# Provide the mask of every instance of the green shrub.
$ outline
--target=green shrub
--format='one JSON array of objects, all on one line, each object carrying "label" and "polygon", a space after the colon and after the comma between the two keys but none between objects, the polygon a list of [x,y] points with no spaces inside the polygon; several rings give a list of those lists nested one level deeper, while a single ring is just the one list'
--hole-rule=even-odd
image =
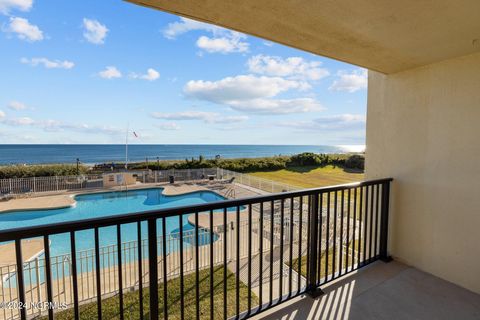
[{"label": "green shrub", "polygon": [[88,167],[81,165],[79,167],[79,172],[77,172],[77,166],[73,164],[52,164],[48,165],[20,165],[0,166],[0,179],[11,178],[24,178],[28,177],[41,176],[59,176],[83,174],[88,172]]},{"label": "green shrub", "polygon": [[345,162],[345,167],[348,168],[355,169],[364,170],[364,167],[365,159],[363,155],[358,155],[357,154],[350,156]]}]

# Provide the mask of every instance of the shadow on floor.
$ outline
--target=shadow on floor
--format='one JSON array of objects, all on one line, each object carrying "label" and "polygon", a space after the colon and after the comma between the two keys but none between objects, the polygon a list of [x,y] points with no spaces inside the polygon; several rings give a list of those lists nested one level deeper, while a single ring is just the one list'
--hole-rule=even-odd
[{"label": "shadow on floor", "polygon": [[252,319],[368,319],[480,319],[480,295],[467,290],[429,274],[420,271],[397,262],[385,263],[377,262],[354,274],[329,285],[324,290],[325,294],[315,300],[306,296],[298,298],[257,316]]}]

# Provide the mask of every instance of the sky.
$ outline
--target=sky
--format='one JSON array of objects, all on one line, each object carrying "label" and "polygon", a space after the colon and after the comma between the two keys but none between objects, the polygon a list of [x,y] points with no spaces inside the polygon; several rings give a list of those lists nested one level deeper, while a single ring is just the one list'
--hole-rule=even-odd
[{"label": "sky", "polygon": [[65,1],[43,0],[0,0],[0,144],[81,143],[124,143],[128,127],[130,143],[159,144],[283,144],[306,145],[365,145],[365,128],[367,71],[358,67],[236,32],[117,0],[73,0]]}]

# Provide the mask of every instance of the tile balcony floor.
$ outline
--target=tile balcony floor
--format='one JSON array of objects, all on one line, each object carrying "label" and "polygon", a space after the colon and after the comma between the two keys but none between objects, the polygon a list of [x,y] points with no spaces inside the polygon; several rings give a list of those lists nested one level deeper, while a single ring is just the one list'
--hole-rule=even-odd
[{"label": "tile balcony floor", "polygon": [[286,319],[409,319],[480,319],[480,295],[474,293],[432,275],[397,262],[393,261],[389,263],[377,262],[351,275],[323,287],[324,295],[316,299],[305,296],[299,297],[254,317],[255,320]]}]

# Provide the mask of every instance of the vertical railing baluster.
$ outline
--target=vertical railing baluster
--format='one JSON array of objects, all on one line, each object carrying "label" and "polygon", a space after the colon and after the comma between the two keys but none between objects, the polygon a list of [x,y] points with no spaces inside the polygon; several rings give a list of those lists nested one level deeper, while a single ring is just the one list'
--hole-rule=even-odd
[{"label": "vertical railing baluster", "polygon": [[180,263],[180,316],[181,320],[185,319],[184,318],[184,268],[183,263],[184,265],[184,259],[183,254],[184,256],[183,239],[184,236],[183,231],[183,215],[179,215],[179,235]]},{"label": "vertical railing baluster", "polygon": [[360,187],[359,192],[360,192],[359,199],[359,204],[358,208],[359,212],[359,217],[358,222],[359,220],[359,229],[358,250],[357,267],[360,267],[361,262],[362,242],[362,229],[364,229],[363,216],[363,187]]},{"label": "vertical railing baluster", "polygon": [[198,216],[198,212],[195,212],[194,216],[195,220],[195,277],[196,281],[195,286],[196,308],[196,319],[200,319],[200,306],[199,301],[200,303],[199,281],[199,227]]},{"label": "vertical railing baluster", "polygon": [[[352,239],[353,242],[352,247],[352,259],[350,271],[354,270],[355,260],[355,242],[357,242],[357,251],[359,251],[358,243],[360,238],[357,241],[356,235],[357,215],[357,193],[358,189],[354,187],[353,192],[354,190],[353,217],[353,227],[352,234],[353,234]],[[358,259],[357,261],[357,267],[358,265]]]},{"label": "vertical railing baluster", "polygon": [[237,318],[240,313],[240,275],[241,277],[240,270],[240,208],[238,205],[236,208],[236,245],[237,243],[236,250],[236,286],[235,284],[236,292],[236,316]]},{"label": "vertical railing baluster", "polygon": [[274,260],[273,262],[274,256],[274,201],[271,201],[271,206],[270,204],[271,209],[270,220],[270,249],[269,280],[270,281],[269,288],[269,302],[268,306],[271,306],[273,301],[273,268]]},{"label": "vertical railing baluster", "polygon": [[325,281],[328,281],[328,273],[329,269],[328,267],[329,257],[330,249],[329,251],[330,239],[330,213],[331,199],[330,192],[327,192],[327,212],[326,233],[326,240],[325,259]]},{"label": "vertical railing baluster", "polygon": [[346,245],[347,243],[346,252],[346,261],[345,272],[348,272],[350,251],[350,229],[351,209],[351,189],[348,189],[347,199],[347,234]]},{"label": "vertical railing baluster", "polygon": [[97,226],[94,230],[94,241],[95,253],[96,279],[96,283],[97,305],[97,316],[99,320],[103,319],[102,318],[102,302],[101,287],[100,268],[100,264],[99,243],[99,230]]},{"label": "vertical railing baluster", "polygon": [[121,226],[119,223],[117,226],[117,254],[118,274],[119,296],[119,314],[120,320],[124,319],[124,314],[123,297],[123,284],[122,263],[121,242]]},{"label": "vertical railing baluster", "polygon": [[156,219],[152,218],[148,220],[148,238],[149,260],[149,291],[150,297],[149,301],[150,313],[150,320],[158,320],[158,313],[159,315],[158,306],[158,268],[157,270],[158,264],[157,237],[157,230]]},{"label": "vertical railing baluster", "polygon": [[283,262],[284,238],[284,208],[285,204],[284,203],[284,199],[281,199],[280,202],[280,248],[279,279],[279,298],[278,302],[279,304],[282,300],[283,294]]},{"label": "vertical railing baluster", "polygon": [[318,239],[317,244],[318,242],[317,259],[317,284],[318,286],[321,282],[321,275],[322,267],[321,269],[322,253],[322,239],[323,233],[322,235],[323,223],[323,193],[319,193],[318,198],[319,196],[318,215],[319,213],[318,222]]},{"label": "vertical railing baluster", "polygon": [[164,320],[168,320],[168,289],[167,284],[168,280],[167,275],[168,275],[167,266],[167,245],[166,224],[166,219],[164,216],[162,219],[162,242],[163,264],[163,296]]},{"label": "vertical railing baluster", "polygon": [[342,189],[341,191],[340,218],[341,219],[340,224],[340,232],[339,259],[339,272],[338,276],[342,276],[343,262],[343,242],[344,214],[344,190]]},{"label": "vertical railing baluster", "polygon": [[[49,304],[54,302],[53,301],[52,282],[51,265],[50,248],[49,238],[48,234],[43,237],[44,241],[44,251],[46,282],[45,282],[47,294],[47,302],[49,303],[48,308],[48,314],[49,320],[53,320],[53,307]],[[3,291],[3,287],[2,285],[2,289]]]},{"label": "vertical railing baluster", "polygon": [[303,215],[303,196],[300,196],[299,202],[299,233],[298,254],[298,268],[297,277],[298,287],[297,294],[300,294],[301,290],[302,270],[302,235]]},{"label": "vertical railing baluster", "polygon": [[377,258],[378,254],[377,253],[378,233],[379,225],[378,226],[379,218],[379,214],[380,210],[379,208],[380,186],[381,185],[377,184],[376,188],[376,192],[375,203],[376,201],[375,210],[375,221],[374,240],[374,258]]},{"label": "vertical railing baluster", "polygon": [[293,236],[294,228],[293,230],[294,209],[294,199],[292,196],[290,199],[290,207],[289,228],[289,266],[288,270],[289,274],[288,291],[288,297],[289,299],[292,295],[292,289],[293,265]]},{"label": "vertical railing baluster", "polygon": [[264,203],[260,201],[260,207],[259,228],[258,230],[259,234],[259,279],[259,311],[262,310],[263,304],[263,293],[262,295],[263,289],[263,248],[264,228],[263,230],[264,222]]},{"label": "vertical railing baluster", "polygon": [[77,268],[76,253],[75,232],[76,231],[71,231],[70,234],[71,251],[72,255],[72,280],[74,304],[74,318],[77,320],[79,319],[79,310],[78,289]]},{"label": "vertical railing baluster", "polygon": [[368,262],[371,262],[372,258],[373,248],[373,234],[374,224],[373,226],[374,220],[374,199],[375,189],[375,185],[371,185],[370,204],[370,218],[369,247],[369,255]]},{"label": "vertical railing baluster", "polygon": [[311,256],[310,248],[311,246],[311,230],[312,226],[311,225],[312,221],[311,220],[312,202],[312,198],[311,196],[307,196],[308,201],[307,214],[307,243],[306,247],[307,251],[306,258],[306,281],[307,291],[310,290],[311,285],[310,284],[310,276],[311,264],[310,266]]},{"label": "vertical railing baluster", "polygon": [[20,238],[15,240],[16,263],[16,272],[18,284],[18,299],[20,316],[22,320],[26,320],[26,316],[27,316],[26,312],[25,303],[25,296],[24,273],[22,251],[21,242]]},{"label": "vertical railing baluster", "polygon": [[228,319],[227,306],[228,301],[227,290],[227,237],[227,230],[228,226],[227,221],[227,208],[223,208],[223,232],[224,230],[223,239],[223,254],[224,258],[223,273],[223,315],[224,319]]},{"label": "vertical railing baluster", "polygon": [[338,191],[334,191],[334,210],[333,231],[333,247],[332,268],[332,279],[336,278],[336,274],[337,250],[337,230],[338,210]]},{"label": "vertical railing baluster", "polygon": [[138,255],[137,259],[138,269],[137,267],[138,273],[138,283],[139,291],[138,289],[139,297],[139,313],[140,319],[143,319],[143,313],[144,315],[143,308],[143,266],[142,259],[143,261],[142,252],[142,242],[141,225],[141,221],[137,221],[137,248],[138,252],[137,255]]},{"label": "vertical railing baluster", "polygon": [[213,228],[214,228],[213,223],[213,210],[210,210],[209,217],[209,224],[210,228],[209,233],[210,261],[210,319],[213,319],[214,315],[214,256],[213,258],[214,250],[214,244],[213,235],[214,237]]},{"label": "vertical railing baluster", "polygon": [[364,225],[363,254],[363,264],[367,264],[367,241],[368,235],[367,231],[368,225],[368,207],[369,191],[368,184],[365,188],[365,200],[364,219],[365,217]]},{"label": "vertical railing baluster", "polygon": [[248,234],[246,238],[247,238],[248,242],[248,252],[247,269],[248,267],[247,276],[248,293],[247,300],[247,306],[248,312],[247,310],[247,315],[250,315],[251,307],[251,282],[252,272],[251,268],[252,256],[252,238],[253,240],[252,231],[252,204],[248,204]]}]

